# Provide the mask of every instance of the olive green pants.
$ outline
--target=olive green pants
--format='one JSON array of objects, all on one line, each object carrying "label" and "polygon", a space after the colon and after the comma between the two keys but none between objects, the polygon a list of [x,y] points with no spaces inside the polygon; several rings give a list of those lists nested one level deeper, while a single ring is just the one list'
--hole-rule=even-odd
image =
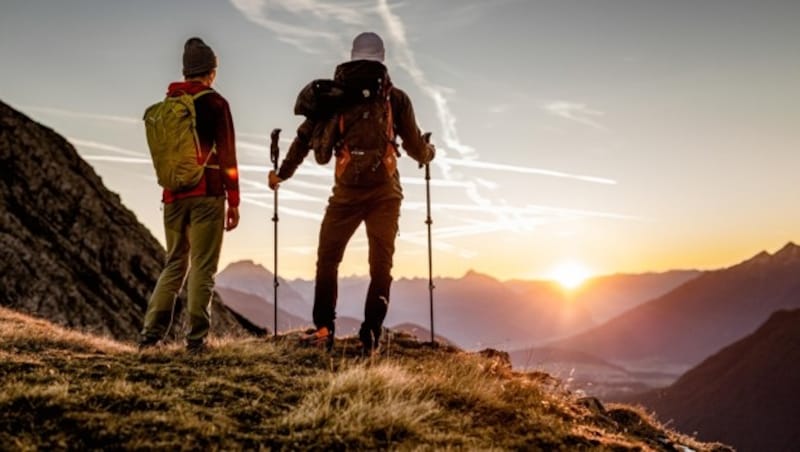
[{"label": "olive green pants", "polygon": [[166,334],[172,322],[175,301],[186,279],[188,268],[187,309],[189,324],[187,340],[194,342],[204,340],[210,328],[210,306],[222,243],[225,214],[225,201],[223,197],[190,197],[164,205],[164,217],[167,251],[165,267],[161,273],[147,307],[142,334],[144,338],[162,339]]}]

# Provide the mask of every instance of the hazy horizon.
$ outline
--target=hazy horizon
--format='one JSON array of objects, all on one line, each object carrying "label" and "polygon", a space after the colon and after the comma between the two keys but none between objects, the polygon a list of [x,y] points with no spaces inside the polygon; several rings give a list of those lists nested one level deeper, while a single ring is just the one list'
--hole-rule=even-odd
[{"label": "hazy horizon", "polygon": [[[282,157],[301,118],[291,115],[296,92],[311,79],[331,76],[335,65],[347,59],[353,35],[371,29],[385,38],[388,65],[395,84],[410,93],[421,128],[431,131],[439,152],[433,167],[434,274],[457,278],[470,269],[501,279],[549,279],[560,267],[599,275],[721,268],[799,240],[796,170],[800,165],[798,55],[800,3],[791,1],[626,2],[621,0],[594,1],[396,2],[384,0],[347,2],[271,0],[109,2],[90,0],[54,2],[11,0],[0,5],[0,58],[4,63],[0,99],[65,136],[162,244],[160,190],[155,183],[140,118],[145,107],[162,97],[168,83],[180,78],[182,44],[189,36],[201,36],[220,57],[217,88],[230,102],[236,128],[243,198],[241,226],[225,237],[220,268],[247,258],[272,269],[272,194],[266,186],[268,133],[275,127],[283,128]],[[281,189],[279,275],[288,279],[313,277],[318,227],[332,181],[332,167],[318,167],[310,158]],[[424,185],[421,172],[406,155],[399,160],[405,193],[395,264],[394,278],[427,276]],[[351,241],[340,274],[367,274],[366,243],[362,228]]]}]

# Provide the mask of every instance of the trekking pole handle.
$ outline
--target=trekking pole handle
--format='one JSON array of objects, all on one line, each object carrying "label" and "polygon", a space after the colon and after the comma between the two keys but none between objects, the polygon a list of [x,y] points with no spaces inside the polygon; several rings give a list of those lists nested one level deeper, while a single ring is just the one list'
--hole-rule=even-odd
[{"label": "trekking pole handle", "polygon": [[270,149],[270,159],[273,166],[276,172],[278,168],[279,152],[279,148],[278,143],[281,130],[280,128],[276,128],[272,130],[270,137],[271,138]]},{"label": "trekking pole handle", "polygon": [[[432,132],[427,132],[422,135],[423,140],[426,144],[430,144],[430,140],[431,138]],[[420,163],[419,166],[421,168],[424,166],[428,167],[427,166],[427,164],[424,164]]]}]

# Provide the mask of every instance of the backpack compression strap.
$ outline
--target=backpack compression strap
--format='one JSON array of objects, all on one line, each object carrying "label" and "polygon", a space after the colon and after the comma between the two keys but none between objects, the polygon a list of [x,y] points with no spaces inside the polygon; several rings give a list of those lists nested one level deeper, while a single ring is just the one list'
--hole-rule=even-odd
[{"label": "backpack compression strap", "polygon": [[[387,119],[387,123],[385,132],[389,143],[386,152],[388,153],[391,147],[392,152],[396,151],[392,145],[395,139],[394,131],[393,114],[392,108],[390,100],[391,87],[390,85],[386,91],[385,100],[385,106]],[[345,131],[344,115],[340,114],[338,123],[340,135],[343,135]],[[347,154],[347,160],[349,160],[350,151],[346,142],[342,144],[341,152]]]},{"label": "backpack compression strap", "polygon": [[[194,135],[195,145],[198,152],[198,157],[197,159],[199,164],[201,159],[200,150],[201,149],[200,144],[199,137],[197,133],[196,116],[196,112],[195,115],[192,119],[192,127]],[[211,155],[216,153],[216,143],[214,143],[210,151],[203,162],[202,166],[206,168],[215,169],[219,170],[221,166],[217,165],[209,165],[208,163],[211,157]],[[207,94],[215,92],[213,89],[206,89],[195,94],[191,96],[193,103],[199,98]]]}]

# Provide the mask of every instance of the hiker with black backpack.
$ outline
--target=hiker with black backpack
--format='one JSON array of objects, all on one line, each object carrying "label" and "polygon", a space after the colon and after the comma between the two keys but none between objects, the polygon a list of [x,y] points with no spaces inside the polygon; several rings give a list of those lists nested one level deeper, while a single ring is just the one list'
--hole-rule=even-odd
[{"label": "hiker with black backpack", "polygon": [[239,186],[233,122],[228,102],[212,88],[217,72],[217,58],[212,49],[197,37],[185,41],[183,57],[184,81],[170,83],[165,100],[148,107],[144,116],[148,143],[159,183],[163,188],[163,210],[167,252],[165,265],[149,301],[140,340],[140,348],[153,347],[165,336],[171,324],[176,298],[186,279],[189,330],[186,336],[188,352],[197,352],[206,349],[205,341],[210,328],[210,306],[222,243],[223,230],[233,230],[239,223]]},{"label": "hiker with black backpack", "polygon": [[392,85],[387,69],[383,64],[385,51],[381,38],[376,33],[364,32],[354,38],[350,61],[337,66],[333,80],[316,80],[302,90],[294,111],[306,116],[279,170],[269,172],[268,184],[274,190],[285,180],[291,177],[313,147],[318,164],[326,164],[335,153],[335,181],[320,229],[316,268],[313,319],[316,329],[304,338],[307,342],[326,346],[330,351],[334,340],[338,269],[348,242],[360,224],[365,223],[369,249],[370,282],[366,298],[364,319],[359,332],[365,355],[374,353],[378,346],[390,298],[391,274],[401,201],[403,197],[397,166],[398,149],[395,136],[401,137],[403,149],[420,164],[426,164],[434,158],[435,150],[418,128],[412,104],[406,93]]}]

